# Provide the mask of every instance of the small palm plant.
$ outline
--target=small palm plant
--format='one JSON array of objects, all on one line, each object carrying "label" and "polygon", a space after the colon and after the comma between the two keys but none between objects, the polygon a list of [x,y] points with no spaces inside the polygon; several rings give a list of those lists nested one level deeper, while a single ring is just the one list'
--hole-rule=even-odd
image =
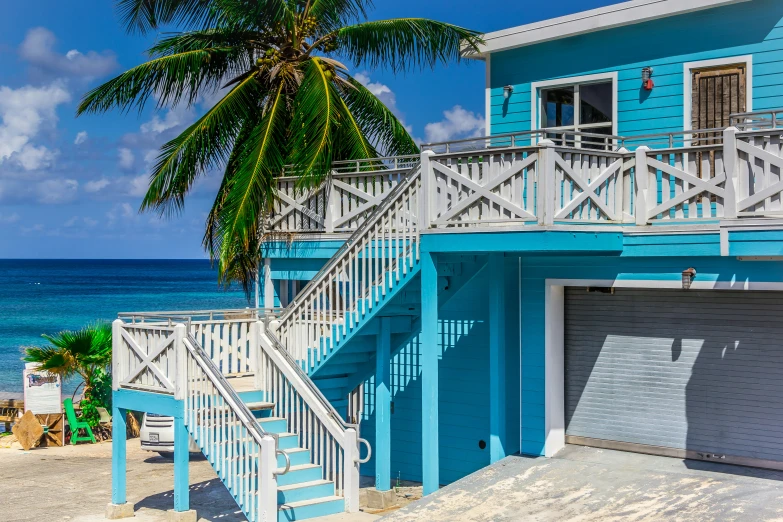
[{"label": "small palm plant", "polygon": [[184,31],[162,36],[149,51],[151,59],[87,93],[78,108],[78,114],[143,108],[153,97],[159,107],[194,104],[202,95],[225,89],[225,95],[195,123],[161,148],[141,209],[167,215],[180,212],[196,179],[213,170],[222,170],[222,182],[207,218],[204,245],[217,265],[221,283],[241,282],[247,293],[257,269],[264,219],[272,209],[276,191],[275,177],[281,176],[287,164],[299,178],[298,188],[305,191],[322,183],[333,161],[418,153],[417,146],[401,122],[374,94],[352,76],[341,60],[361,68],[385,67],[396,73],[459,60],[463,52],[477,51],[482,39],[477,32],[442,22],[417,18],[366,21],[371,0],[116,0],[123,22],[129,32],[150,33],[170,26]]},{"label": "small palm plant", "polygon": [[26,362],[38,363],[39,369],[60,375],[64,380],[77,375],[82,378],[84,387],[83,396],[88,399],[92,397],[94,391],[94,387],[104,380],[111,363],[112,353],[112,332],[110,324],[98,322],[86,326],[76,331],[62,331],[54,335],[41,335],[51,344],[43,347],[26,347],[23,359]]}]

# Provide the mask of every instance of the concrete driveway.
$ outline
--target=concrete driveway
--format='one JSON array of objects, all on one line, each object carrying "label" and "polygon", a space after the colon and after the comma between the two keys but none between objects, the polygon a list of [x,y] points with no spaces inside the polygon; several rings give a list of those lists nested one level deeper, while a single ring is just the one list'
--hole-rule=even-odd
[{"label": "concrete driveway", "polygon": [[509,457],[401,510],[383,518],[383,522],[420,521],[626,521],[783,521],[783,472],[778,472],[573,446],[568,446],[553,459]]}]

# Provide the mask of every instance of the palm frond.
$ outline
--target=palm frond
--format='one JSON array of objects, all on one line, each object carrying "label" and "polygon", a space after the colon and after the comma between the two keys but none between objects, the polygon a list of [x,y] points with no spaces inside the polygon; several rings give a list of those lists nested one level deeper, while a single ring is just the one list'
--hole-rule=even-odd
[{"label": "palm frond", "polygon": [[303,78],[294,102],[295,113],[292,124],[292,134],[291,151],[288,163],[296,166],[299,176],[298,185],[300,189],[312,188],[319,185],[327,175],[333,159],[333,138],[339,122],[337,105],[339,96],[322,62],[317,58],[311,58],[305,65]]},{"label": "palm frond", "polygon": [[419,150],[415,142],[398,118],[368,89],[354,78],[348,75],[347,80],[352,87],[339,89],[348,109],[360,126],[365,137],[385,156],[407,155],[418,154]]},{"label": "palm frond", "polygon": [[218,7],[219,2],[211,0],[117,0],[116,5],[122,23],[129,33],[138,33],[143,34],[154,31],[165,25],[182,26],[191,26],[198,25],[205,26],[215,24],[220,18],[221,11]]},{"label": "palm frond", "polygon": [[463,51],[478,51],[478,47],[482,42],[480,33],[450,24],[421,18],[406,18],[366,22],[341,28],[334,33],[334,37],[341,51],[359,65],[371,68],[382,66],[388,67],[395,72],[403,72],[418,68],[433,67],[440,63],[460,60]]},{"label": "palm frond", "polygon": [[225,162],[229,156],[234,140],[244,120],[253,109],[258,106],[259,98],[262,94],[262,88],[255,76],[248,76],[245,80],[237,84],[203,116],[181,134],[163,146],[151,175],[150,185],[142,203],[142,210],[154,209],[163,214],[176,213],[183,208],[185,196],[197,177],[209,169],[219,166]]},{"label": "palm frond", "polygon": [[320,28],[323,33],[331,32],[348,23],[367,18],[367,10],[373,6],[371,0],[312,0],[309,11],[306,15],[313,16],[318,22]]},{"label": "palm frond", "polygon": [[[256,263],[260,254],[256,249],[261,232],[263,216],[270,210],[276,193],[275,180],[284,168],[286,132],[289,121],[284,84],[280,84],[261,120],[243,145],[253,147],[244,153],[231,176],[230,187],[226,192],[216,217],[214,235],[220,239],[211,241],[217,248],[218,260],[219,276],[222,283],[230,282],[232,277],[226,277],[235,270],[227,267],[234,266],[231,257],[240,254],[246,264],[254,258]],[[251,282],[242,282],[247,290]]]}]

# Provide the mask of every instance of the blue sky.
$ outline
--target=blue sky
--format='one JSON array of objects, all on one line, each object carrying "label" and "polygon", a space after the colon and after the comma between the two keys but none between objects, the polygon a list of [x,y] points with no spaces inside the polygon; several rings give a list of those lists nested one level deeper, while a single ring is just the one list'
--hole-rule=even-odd
[{"label": "blue sky", "polygon": [[[160,145],[177,134],[214,100],[206,99],[191,110],[181,107],[169,110],[75,118],[75,107],[86,90],[141,62],[153,37],[128,36],[119,26],[112,0],[38,0],[31,2],[8,2],[0,22],[0,258],[205,258],[201,245],[204,219],[219,181],[215,175],[199,181],[181,216],[164,220],[150,214],[138,214],[137,210],[146,186],[149,165]],[[382,71],[352,71],[401,116],[416,138],[434,141],[476,135],[483,131],[484,89],[484,67],[482,62],[471,62],[396,77]],[[610,0],[562,0],[555,2],[488,0],[378,0],[370,18],[429,17],[487,32],[615,3]]]}]

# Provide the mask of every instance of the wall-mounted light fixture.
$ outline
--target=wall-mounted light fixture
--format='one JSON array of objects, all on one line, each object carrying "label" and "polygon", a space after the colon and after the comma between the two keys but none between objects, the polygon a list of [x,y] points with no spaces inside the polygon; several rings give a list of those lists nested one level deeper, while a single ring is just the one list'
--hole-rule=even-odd
[{"label": "wall-mounted light fixture", "polygon": [[693,268],[688,268],[682,272],[682,289],[686,290],[690,289],[693,281],[696,276],[697,271]]},{"label": "wall-mounted light fixture", "polygon": [[648,91],[652,91],[654,87],[654,83],[652,78],[654,71],[652,67],[643,67],[642,72],[643,89]]},{"label": "wall-mounted light fixture", "polygon": [[507,85],[503,87],[503,94],[505,99],[509,99],[515,88],[511,85]]}]

